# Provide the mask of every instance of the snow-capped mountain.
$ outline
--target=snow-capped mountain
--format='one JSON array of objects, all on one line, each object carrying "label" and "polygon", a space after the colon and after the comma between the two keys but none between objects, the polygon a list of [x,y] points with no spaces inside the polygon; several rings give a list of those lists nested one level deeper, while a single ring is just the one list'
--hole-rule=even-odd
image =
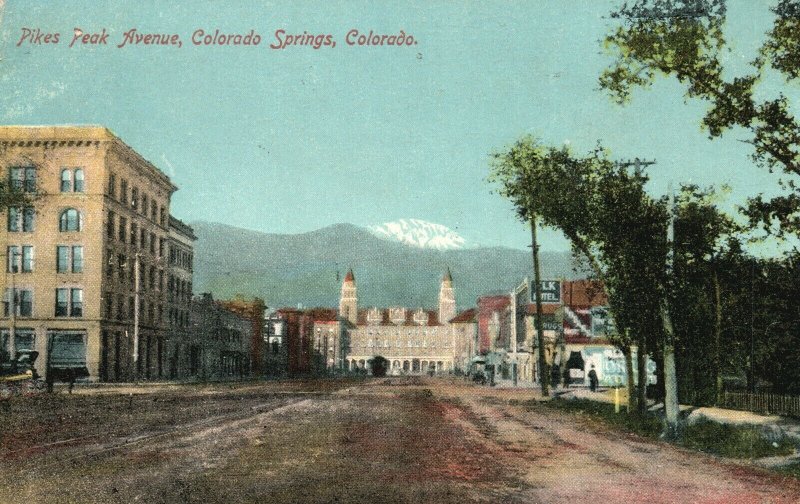
[{"label": "snow-capped mountain", "polygon": [[[493,292],[506,292],[531,273],[531,256],[529,251],[497,247],[473,247],[471,240],[461,249],[439,250],[401,244],[394,239],[381,238],[365,227],[348,224],[337,224],[309,232],[294,234],[272,234],[237,228],[225,224],[196,221],[191,223],[198,238],[195,247],[194,292],[212,292],[215,298],[224,299],[240,294],[265,298],[270,307],[296,306],[299,302],[306,306],[337,306],[343,278],[352,266],[359,287],[358,302],[364,307],[413,306],[437,306],[440,282],[443,274],[449,267],[453,276],[459,307],[469,308],[477,297]],[[541,269],[546,278],[581,278],[589,272],[576,273],[570,252],[546,252],[541,253]]]},{"label": "snow-capped mountain", "polygon": [[381,238],[399,242],[416,247],[443,250],[462,249],[465,243],[464,238],[446,226],[418,219],[400,219],[395,221],[368,227],[373,234]]}]

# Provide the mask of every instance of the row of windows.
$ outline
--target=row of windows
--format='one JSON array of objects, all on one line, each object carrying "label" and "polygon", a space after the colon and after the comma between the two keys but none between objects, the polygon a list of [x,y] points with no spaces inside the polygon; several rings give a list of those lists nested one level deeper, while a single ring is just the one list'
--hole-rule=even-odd
[{"label": "row of windows", "polygon": [[178,248],[174,248],[170,247],[169,264],[172,265],[177,265],[188,271],[192,271],[193,261],[193,255],[189,252],[185,250]]},{"label": "row of windows", "polygon": [[[150,198],[147,194],[142,191],[140,195],[139,189],[135,186],[131,188],[130,197],[128,194],[128,181],[121,178],[119,186],[119,201],[137,211],[155,223],[160,223],[161,227],[166,227],[166,221],[167,217],[165,207],[159,206],[154,198]],[[108,195],[117,200],[117,183],[115,174],[109,174]]]},{"label": "row of windows", "polygon": [[[54,315],[57,317],[83,317],[83,290],[80,288],[59,288],[55,290],[55,304]],[[33,290],[22,288],[17,289],[6,289],[3,300],[3,311],[5,317],[9,317],[12,312],[19,317],[31,317],[33,313]]]},{"label": "row of windows", "polygon": [[[370,337],[375,336],[379,338],[383,336],[399,338],[402,337],[412,337],[421,338],[430,336],[435,337],[440,334],[435,327],[427,329],[410,328],[406,331],[388,329],[384,331],[378,330],[366,330],[360,329],[357,331],[353,331],[351,335],[353,339],[358,339],[366,336]],[[441,334],[446,335],[450,333],[446,331]]]},{"label": "row of windows", "polygon": [[[402,308],[397,308],[393,309],[390,309],[389,317],[391,322],[398,325],[405,322],[406,310]],[[383,319],[383,312],[375,308],[371,308],[367,313],[367,322],[371,325],[376,325],[381,323]],[[426,325],[429,320],[428,314],[424,310],[418,309],[413,315],[413,321],[418,325]]]},{"label": "row of windows", "polygon": [[[134,296],[127,296],[120,294],[106,293],[105,298],[105,317],[108,319],[115,319],[121,321],[134,322],[136,306]],[[145,324],[156,325],[162,322],[164,313],[163,304],[159,303],[148,302],[146,298],[140,298],[139,303],[139,318],[140,324]]]},{"label": "row of windows", "polygon": [[221,328],[218,335],[216,339],[222,342],[227,343],[233,343],[240,344],[242,337],[242,333],[234,329],[228,328]]},{"label": "row of windows", "polygon": [[[396,340],[394,345],[392,345],[390,340],[386,339],[382,341],[378,339],[368,339],[365,341],[354,341],[351,346],[367,348],[377,347],[378,348],[390,348],[393,346],[397,348],[401,348],[405,347],[410,348],[416,347],[429,348],[436,348],[437,344],[436,341],[418,340],[406,340],[404,345],[402,340]],[[450,347],[450,342],[446,339],[441,346],[445,348]]]},{"label": "row of windows", "polygon": [[[124,254],[117,254],[115,259],[112,249],[108,249],[107,253],[106,272],[107,279],[112,280],[116,273],[120,282],[130,281],[135,283],[135,260],[129,258]],[[140,262],[139,267],[139,282],[142,289],[158,290],[163,291],[165,274],[163,269],[158,269],[154,266]]]},{"label": "row of windows", "polygon": [[[81,317],[83,313],[83,290],[79,288],[58,288],[56,292],[55,317]],[[6,289],[4,300],[4,315],[8,318],[13,304],[15,316],[28,317],[32,316],[33,298],[33,290],[24,288],[13,289],[14,295],[12,299],[12,289]],[[150,303],[145,299],[140,299],[140,316],[151,322],[161,321],[163,317],[163,305]],[[170,314],[171,322],[183,326],[188,326],[189,314],[183,311],[176,310]],[[122,320],[125,313],[125,296],[117,293],[117,319]],[[106,298],[106,318],[113,318],[114,308],[114,297],[110,293]],[[132,320],[134,316],[134,297],[129,296],[128,316]],[[156,309],[158,314],[156,319]]]},{"label": "row of windows", "polygon": [[191,300],[192,292],[192,283],[188,281],[177,278],[169,274],[168,287],[169,300],[172,302],[187,302]]},{"label": "row of windows", "polygon": [[[8,214],[7,228],[9,232],[33,232],[35,225],[35,217],[36,213],[33,207],[9,207]],[[81,212],[73,208],[69,208],[62,211],[59,216],[59,232],[65,232],[80,231],[83,227],[83,218]]]},{"label": "row of windows", "polygon": [[[29,245],[12,245],[7,248],[7,273],[26,273],[33,272],[34,268],[34,247]],[[79,273],[83,272],[83,246],[78,246],[58,245],[56,248],[56,271],[59,273]]]},{"label": "row of windows", "polygon": [[[31,193],[36,191],[36,168],[33,166],[18,167],[9,168],[9,185],[14,189],[19,191]],[[62,168],[60,178],[60,192],[84,192],[85,188],[84,171],[82,168]]]},{"label": "row of windows", "polygon": [[166,240],[162,237],[157,237],[154,232],[148,232],[144,227],[140,227],[132,221],[128,229],[127,217],[119,216],[117,228],[115,230],[115,213],[109,212],[108,219],[106,225],[106,234],[108,239],[112,240],[116,237],[122,243],[129,243],[135,248],[140,247],[143,251],[148,249],[152,255],[164,256],[166,247]]},{"label": "row of windows", "polygon": [[186,311],[173,308],[169,308],[169,321],[170,325],[181,327],[189,327],[189,322],[190,316],[189,311]]}]

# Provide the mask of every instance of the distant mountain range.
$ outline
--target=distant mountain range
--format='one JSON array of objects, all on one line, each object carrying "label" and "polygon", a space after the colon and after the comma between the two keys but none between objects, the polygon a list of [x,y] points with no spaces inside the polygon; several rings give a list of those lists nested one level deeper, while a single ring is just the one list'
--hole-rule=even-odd
[{"label": "distant mountain range", "polygon": [[[302,234],[271,234],[242,229],[222,224],[199,221],[191,223],[198,238],[195,247],[194,293],[212,292],[215,298],[227,298],[239,294],[262,297],[270,308],[289,306],[338,306],[341,283],[348,269],[352,266],[356,279],[360,307],[383,306],[436,307],[441,276],[449,266],[452,273],[459,309],[474,306],[477,297],[486,294],[511,291],[525,276],[532,277],[531,252],[500,247],[442,250],[423,248],[377,237],[371,230],[348,224],[338,224]],[[573,278],[586,275],[576,275],[570,253],[565,252],[542,252],[541,257],[543,278]]]}]

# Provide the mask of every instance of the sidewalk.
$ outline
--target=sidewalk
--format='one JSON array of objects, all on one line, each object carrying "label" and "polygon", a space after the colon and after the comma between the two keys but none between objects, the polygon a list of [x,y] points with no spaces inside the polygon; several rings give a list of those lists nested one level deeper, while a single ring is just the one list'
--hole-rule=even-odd
[{"label": "sidewalk", "polygon": [[[780,427],[788,435],[800,440],[800,420],[776,415],[765,415],[752,412],[714,407],[700,407],[681,404],[680,408],[681,412],[688,412],[688,418],[690,422],[694,419],[703,417],[721,423],[736,425],[750,425],[765,426],[772,425]],[[614,403],[613,389],[600,389],[594,393],[584,388],[559,388],[555,393],[564,399],[575,398]],[[663,404],[651,402],[649,407],[650,411],[659,411],[663,409]],[[620,389],[620,401],[625,409],[626,396],[624,389]]]},{"label": "sidewalk", "polygon": [[[712,407],[698,407],[687,405],[680,405],[681,412],[686,413],[688,422],[692,423],[701,419],[707,419],[718,423],[741,426],[747,425],[760,427],[763,431],[779,435],[783,434],[800,444],[800,420],[776,415],[765,415],[752,412]],[[600,389],[594,393],[584,388],[560,388],[554,393],[563,399],[575,398],[614,403],[613,389]],[[784,456],[766,457],[758,460],[758,465],[770,468],[775,468],[793,463],[800,462],[800,453],[796,451],[793,455]],[[663,411],[663,403],[653,404],[649,406],[650,411]],[[620,394],[621,407],[624,412],[625,406],[625,394]]]}]

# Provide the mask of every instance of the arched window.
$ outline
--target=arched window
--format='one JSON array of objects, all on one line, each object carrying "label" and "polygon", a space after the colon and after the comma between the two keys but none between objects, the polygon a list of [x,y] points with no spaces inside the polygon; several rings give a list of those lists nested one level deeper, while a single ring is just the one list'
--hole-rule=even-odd
[{"label": "arched window", "polygon": [[82,226],[81,217],[80,213],[75,208],[70,208],[63,211],[60,216],[59,223],[59,231],[63,232],[76,231],[80,231]]},{"label": "arched window", "polygon": [[71,170],[64,168],[61,172],[61,181],[60,192],[70,192],[72,188],[72,174]]},{"label": "arched window", "polygon": [[[74,192],[84,192],[84,174],[83,169],[79,168],[74,171]],[[62,183],[63,185],[63,180]]]}]

